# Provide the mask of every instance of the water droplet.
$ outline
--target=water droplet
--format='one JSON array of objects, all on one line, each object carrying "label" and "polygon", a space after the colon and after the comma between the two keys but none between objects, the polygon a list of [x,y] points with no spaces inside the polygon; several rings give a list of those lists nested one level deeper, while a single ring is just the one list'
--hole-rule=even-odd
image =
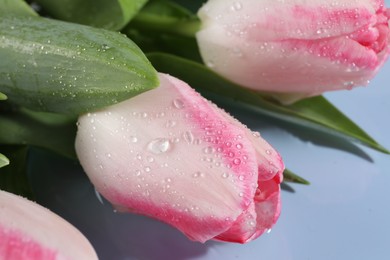
[{"label": "water droplet", "polygon": [[242,147],[243,147],[241,143],[238,143],[236,146],[237,149],[242,149]]},{"label": "water droplet", "polygon": [[137,143],[138,142],[138,138],[134,136],[130,136],[130,141],[133,143]]},{"label": "water droplet", "polygon": [[243,191],[242,193],[241,191],[239,194],[239,197],[243,197],[244,195]]},{"label": "water droplet", "polygon": [[272,152],[271,151],[267,149],[266,152],[267,155],[271,155]]},{"label": "water droplet", "polygon": [[225,173],[222,174],[222,178],[226,178],[225,179],[229,177],[229,174],[225,172]]},{"label": "water droplet", "polygon": [[209,147],[204,148],[203,151],[203,152],[207,154],[211,154],[216,150],[214,148],[209,146]]},{"label": "water droplet", "polygon": [[157,138],[149,142],[149,143],[147,147],[149,151],[155,154],[159,154],[167,152],[171,147],[171,145],[168,139],[164,138]]},{"label": "water droplet", "polygon": [[236,158],[233,160],[233,164],[238,165],[240,165],[241,161],[239,158]]},{"label": "water droplet", "polygon": [[167,128],[171,128],[175,126],[176,125],[176,121],[170,120],[168,121],[167,121],[165,125]]},{"label": "water droplet", "polygon": [[207,67],[212,68],[216,67],[215,66],[214,62],[210,60],[206,62]]},{"label": "water droplet", "polygon": [[200,177],[204,177],[204,174],[200,172],[197,172],[193,174],[193,177],[196,178]]},{"label": "water droplet", "polygon": [[252,135],[257,138],[259,138],[261,136],[259,132],[252,132]]},{"label": "water droplet", "polygon": [[232,10],[234,11],[238,11],[242,9],[242,4],[239,2],[234,2],[232,6],[231,7]]},{"label": "water droplet", "polygon": [[111,47],[106,44],[102,44],[101,49],[103,49],[103,51],[108,50],[111,48]]},{"label": "water droplet", "polygon": [[154,158],[152,156],[148,156],[147,159],[148,162],[150,163],[154,162]]},{"label": "water droplet", "polygon": [[145,172],[150,172],[151,170],[152,169],[148,166],[147,166],[145,167],[144,168]]},{"label": "water droplet", "polygon": [[174,99],[173,102],[173,106],[178,109],[183,109],[184,107],[184,102],[180,99]]},{"label": "water droplet", "polygon": [[240,181],[243,181],[245,179],[244,175],[240,175],[239,178]]},{"label": "water droplet", "polygon": [[183,138],[187,143],[192,144],[194,140],[194,137],[191,131],[187,131],[183,133]]}]

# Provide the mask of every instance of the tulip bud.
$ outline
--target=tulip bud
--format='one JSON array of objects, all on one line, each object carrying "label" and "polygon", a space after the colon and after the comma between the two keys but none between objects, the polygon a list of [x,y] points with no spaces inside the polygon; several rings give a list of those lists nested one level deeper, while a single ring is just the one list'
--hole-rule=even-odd
[{"label": "tulip bud", "polygon": [[4,191],[0,191],[0,259],[14,260],[35,259],[45,260],[64,259],[97,259],[97,255],[88,240],[74,227],[63,219],[46,209],[26,199]]},{"label": "tulip bud", "polygon": [[278,153],[265,141],[229,115],[202,97],[182,81],[165,74],[159,74],[160,86],[128,100],[96,112],[84,115],[79,118],[76,142],[76,150],[81,164],[97,190],[118,209],[146,215],[161,220],[177,228],[193,240],[204,242],[210,239],[244,243],[257,237],[272,226],[276,221],[280,212],[280,185],[284,165]]},{"label": "tulip bud", "polygon": [[303,98],[321,94],[326,91],[349,89],[356,86],[367,85],[369,81],[383,64],[389,55],[389,11],[384,6],[384,0],[342,0],[338,1],[318,0],[309,1],[297,0],[284,1],[266,0],[209,0],[198,12],[203,27],[196,35],[202,58],[208,67],[230,80],[245,87],[270,94],[285,103],[290,103]]}]

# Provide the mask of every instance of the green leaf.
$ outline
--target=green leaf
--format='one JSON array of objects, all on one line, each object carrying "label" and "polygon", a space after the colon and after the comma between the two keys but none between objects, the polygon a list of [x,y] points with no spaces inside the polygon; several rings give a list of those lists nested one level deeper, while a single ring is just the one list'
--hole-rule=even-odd
[{"label": "green leaf", "polygon": [[80,114],[87,111],[96,109],[125,100],[157,86],[158,82],[157,73],[143,53],[131,40],[119,33],[91,27],[36,17],[18,17],[10,15],[3,15],[0,20],[0,85],[0,91],[7,95],[10,101],[38,111]]},{"label": "green leaf", "polygon": [[259,93],[239,86],[221,77],[203,65],[192,61],[171,55],[159,53],[153,53],[148,55],[148,57],[158,71],[162,72],[169,73],[183,80],[201,92],[211,93],[231,98],[252,109],[258,112],[275,118],[306,127],[359,142],[367,146],[383,153],[390,154],[390,152],[379,144],[360,128],[343,114],[322,96],[315,97],[303,100],[292,105],[284,106],[270,99],[263,96]]},{"label": "green leaf", "polygon": [[133,18],[147,1],[148,0],[36,0],[44,9],[47,12],[53,17],[62,20],[102,28],[113,30],[120,30]]},{"label": "green leaf", "polygon": [[5,100],[7,100],[7,96],[4,94],[0,92],[0,101]]},{"label": "green leaf", "polygon": [[310,182],[303,178],[295,174],[291,171],[287,169],[285,169],[283,173],[284,178],[283,181],[285,182],[289,182],[301,184],[308,185],[310,184]]},{"label": "green leaf", "polygon": [[155,1],[150,1],[134,18],[124,31],[135,28],[141,31],[149,31],[161,33],[169,33],[189,37],[193,37],[200,27],[200,22],[196,15],[193,14],[186,9],[170,1],[164,0],[159,0]]},{"label": "green leaf", "polygon": [[54,114],[39,112],[35,112],[24,109],[15,111],[0,113],[0,144],[5,145],[30,145],[47,149],[70,158],[76,158],[74,147],[74,143],[76,132],[76,128],[75,119],[59,114]]},{"label": "green leaf", "polygon": [[0,190],[3,190],[26,197],[33,200],[33,195],[31,187],[28,179],[26,162],[27,158],[27,148],[23,146],[1,146],[1,150],[5,153],[10,160],[11,163],[6,167],[0,168]]},{"label": "green leaf", "polygon": [[27,16],[37,16],[36,12],[24,1],[22,0],[0,0],[0,17],[4,14],[22,15]]},{"label": "green leaf", "polygon": [[0,168],[5,166],[9,165],[9,159],[4,155],[0,153]]}]

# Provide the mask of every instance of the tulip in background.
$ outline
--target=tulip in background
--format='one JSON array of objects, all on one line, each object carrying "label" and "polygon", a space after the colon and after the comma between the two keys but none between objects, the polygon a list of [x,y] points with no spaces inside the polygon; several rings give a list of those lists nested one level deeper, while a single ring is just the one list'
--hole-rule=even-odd
[{"label": "tulip in background", "polygon": [[321,0],[308,1],[304,0],[278,1],[274,0],[210,0],[199,10],[198,14],[202,22],[202,28],[196,35],[201,54],[208,67],[230,80],[243,86],[263,92],[267,92],[287,104],[302,98],[321,94],[326,91],[345,89],[350,89],[355,86],[367,85],[369,81],[383,64],[389,55],[389,10],[385,8],[383,0],[341,0],[337,1]]},{"label": "tulip in background", "polygon": [[159,74],[160,86],[128,100],[96,112],[83,115],[79,118],[76,142],[76,149],[80,162],[96,189],[118,209],[146,215],[168,223],[185,233],[190,239],[202,242],[212,239],[233,242],[245,243],[254,239],[272,227],[280,213],[280,184],[284,167],[280,156],[258,133],[254,133],[222,110],[203,98],[185,83],[166,74]]},{"label": "tulip in background", "polygon": [[97,255],[88,240],[75,228],[63,219],[41,206],[16,195],[0,190],[0,259],[14,260],[35,259],[43,260],[66,259],[83,259],[88,260],[93,259],[97,259]]}]

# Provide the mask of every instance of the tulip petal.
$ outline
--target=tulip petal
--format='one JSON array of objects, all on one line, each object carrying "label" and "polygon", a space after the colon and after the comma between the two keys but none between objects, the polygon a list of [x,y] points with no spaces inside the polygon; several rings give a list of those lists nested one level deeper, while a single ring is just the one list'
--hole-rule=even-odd
[{"label": "tulip petal", "polygon": [[242,243],[246,243],[255,239],[264,233],[269,231],[279,218],[281,206],[280,199],[280,183],[276,175],[274,179],[264,182],[259,182],[259,187],[253,202],[238,218],[232,227],[227,231],[216,237],[217,240]]},{"label": "tulip petal", "polygon": [[103,110],[80,117],[76,144],[76,148],[81,164],[98,191],[117,207],[159,219],[176,227],[192,239],[203,242],[216,236],[229,229],[237,218],[252,204],[257,187],[259,160],[251,139],[247,137],[249,130],[221,111],[194,91],[185,83],[167,75],[160,74],[160,87]]},{"label": "tulip petal", "polygon": [[308,1],[304,0],[284,1],[264,0],[260,1],[256,0],[237,1],[229,0],[211,0],[199,10],[198,14],[206,28],[215,23],[219,25],[228,35],[244,37],[250,41],[252,40],[260,42],[275,41],[286,39],[317,39],[327,37],[333,37],[341,35],[347,35],[366,25],[375,23],[374,16],[379,7],[375,2],[362,0],[358,1],[342,1],[337,4],[331,1],[326,0]]},{"label": "tulip petal", "polygon": [[390,43],[389,12],[384,6],[383,0],[368,1],[364,0],[345,0],[337,2],[324,0],[311,1],[301,0],[288,1],[256,0],[237,1],[227,0],[210,0],[198,11],[203,27],[196,35],[202,58],[208,67],[224,77],[242,86],[265,92],[286,104],[307,97],[318,95],[324,92],[367,85],[368,81],[374,76],[390,54],[389,41]]},{"label": "tulip petal", "polygon": [[97,259],[96,253],[86,238],[74,227],[64,220],[43,207],[28,200],[10,193],[4,191],[0,191],[0,259],[16,260],[23,259]]}]

